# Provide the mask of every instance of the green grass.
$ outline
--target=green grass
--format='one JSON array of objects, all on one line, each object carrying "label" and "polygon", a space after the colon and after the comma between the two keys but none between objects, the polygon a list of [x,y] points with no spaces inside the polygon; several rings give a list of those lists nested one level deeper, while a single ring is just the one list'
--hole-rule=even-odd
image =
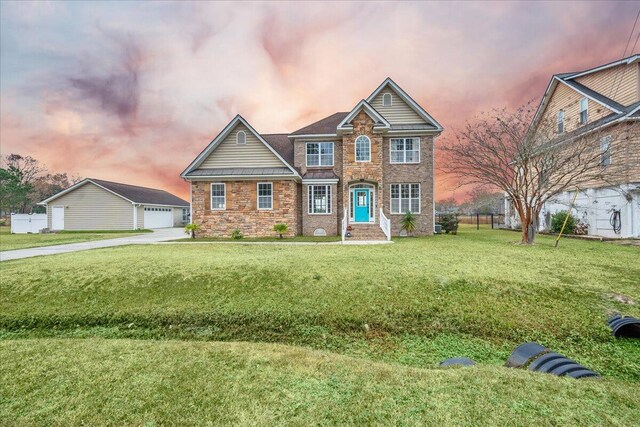
[{"label": "green grass", "polygon": [[123,237],[146,232],[151,232],[151,230],[103,230],[81,231],[74,231],[68,230],[55,233],[37,234],[11,234],[9,226],[2,226],[0,229],[0,251],[4,251],[29,248],[64,244]]},{"label": "green grass", "polygon": [[[630,413],[640,413],[637,401],[629,398],[640,382],[640,344],[631,340],[614,340],[604,320],[612,311],[640,317],[640,248],[566,239],[555,249],[553,238],[541,236],[534,247],[518,246],[519,233],[462,228],[458,235],[398,239],[390,246],[298,246],[166,245],[119,247],[1,263],[0,300],[0,342],[10,366],[43,357],[38,363],[52,364],[52,383],[42,382],[42,388],[60,408],[52,412],[44,405],[28,406],[27,390],[13,385],[8,391],[24,402],[25,423],[40,416],[44,423],[73,423],[101,424],[100,415],[116,424],[170,423],[190,408],[194,415],[207,408],[206,391],[190,406],[180,407],[178,391],[188,387],[190,377],[207,390],[206,382],[223,385],[240,393],[237,404],[218,394],[209,401],[223,406],[209,420],[220,423],[274,423],[315,424],[332,409],[330,403],[337,398],[335,423],[385,424],[396,415],[399,424],[594,424],[631,425]],[[92,351],[105,354],[105,369],[120,362],[118,346],[130,346],[126,358],[132,379],[123,382],[122,393],[133,393],[140,382],[166,374],[167,384],[139,393],[140,411],[130,414],[128,400],[116,393],[111,409],[89,416],[92,399],[107,399],[105,393],[79,397],[69,415],[63,409],[73,386],[51,393],[60,383],[54,373],[90,362]],[[603,381],[576,381],[512,371],[501,367],[514,346],[533,339],[603,374]],[[278,363],[280,351],[305,353],[304,360],[331,358],[336,384],[297,374],[308,369],[291,362],[291,371],[259,376],[245,358],[234,363],[213,361],[210,371],[181,367],[203,362],[203,352],[224,353],[241,347],[270,363]],[[432,370],[439,360],[456,356],[470,356],[482,365],[474,370]],[[113,386],[109,373],[89,372],[76,379],[84,388]],[[253,344],[201,343],[185,341],[246,341],[306,347],[285,349]],[[213,378],[217,365],[232,363],[220,379]],[[256,392],[245,378],[256,378],[256,390],[267,390],[252,403]],[[278,394],[280,381],[297,390],[289,394]],[[150,418],[155,404],[166,417]],[[618,303],[619,295],[632,299],[636,304]],[[13,403],[0,401],[1,411]],[[178,338],[186,342],[154,341]],[[385,396],[379,403],[371,396]],[[310,348],[328,353],[309,353]]]},{"label": "green grass", "polygon": [[284,425],[430,425],[447,426],[468,425],[481,426],[576,425],[637,425],[640,421],[640,406],[635,389],[615,380],[575,380],[499,367],[483,366],[461,369],[418,369],[278,345],[165,341],[46,339],[42,340],[0,341],[0,379],[4,388],[0,405],[0,424],[24,425],[244,425],[261,426]]}]

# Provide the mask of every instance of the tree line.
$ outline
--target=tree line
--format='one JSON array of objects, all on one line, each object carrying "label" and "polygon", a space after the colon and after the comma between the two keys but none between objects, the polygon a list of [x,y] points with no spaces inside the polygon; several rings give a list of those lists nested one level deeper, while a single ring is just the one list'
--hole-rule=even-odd
[{"label": "tree line", "polygon": [[70,176],[66,173],[49,173],[44,165],[36,159],[30,156],[23,156],[19,154],[10,154],[0,158],[0,216],[5,217],[13,213],[45,213],[45,208],[36,204],[46,199],[81,180],[79,176]]}]

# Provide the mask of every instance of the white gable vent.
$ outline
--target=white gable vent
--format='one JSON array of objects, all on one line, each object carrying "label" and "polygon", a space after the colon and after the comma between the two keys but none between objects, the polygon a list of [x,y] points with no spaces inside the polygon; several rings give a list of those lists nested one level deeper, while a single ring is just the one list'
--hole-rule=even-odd
[{"label": "white gable vent", "polygon": [[326,236],[326,230],[322,228],[319,228],[314,230],[314,236]]},{"label": "white gable vent", "polygon": [[382,106],[385,107],[391,107],[392,105],[392,96],[390,93],[386,93],[384,94],[383,95],[382,102]]},{"label": "white gable vent", "polygon": [[243,131],[239,131],[236,136],[236,140],[237,144],[243,145],[246,144],[246,133]]}]

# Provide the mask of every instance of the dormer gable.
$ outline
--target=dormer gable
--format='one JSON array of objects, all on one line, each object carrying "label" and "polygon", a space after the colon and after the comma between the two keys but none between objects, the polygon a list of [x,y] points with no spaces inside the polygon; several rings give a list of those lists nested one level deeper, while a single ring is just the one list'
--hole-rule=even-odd
[{"label": "dormer gable", "polygon": [[390,78],[386,78],[383,83],[365,100],[392,125],[429,125],[440,131],[442,130],[442,126],[432,117],[401,88]]}]

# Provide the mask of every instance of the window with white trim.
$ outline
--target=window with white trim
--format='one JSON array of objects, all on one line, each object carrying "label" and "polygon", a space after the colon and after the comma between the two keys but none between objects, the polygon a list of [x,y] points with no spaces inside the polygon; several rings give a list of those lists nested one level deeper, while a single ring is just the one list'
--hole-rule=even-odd
[{"label": "window with white trim", "polygon": [[601,166],[607,166],[611,164],[611,147],[612,139],[610,135],[600,138],[600,147],[601,157],[600,162]]},{"label": "window with white trim", "polygon": [[355,143],[355,158],[356,162],[366,162],[371,161],[371,143],[369,138],[365,135],[361,135],[356,138]]},{"label": "window with white trim", "polygon": [[226,210],[226,187],[225,183],[211,183],[211,210]]},{"label": "window with white trim", "polygon": [[560,134],[564,132],[564,118],[565,118],[563,109],[562,111],[561,109],[557,114],[557,118],[556,116],[557,122],[557,133]]},{"label": "window with white trim", "polygon": [[273,184],[269,182],[264,183],[257,183],[257,202],[259,210],[271,210],[273,206]]},{"label": "window with white trim", "polygon": [[236,143],[239,145],[245,145],[246,143],[246,133],[243,131],[239,131],[236,135]]},{"label": "window with white trim", "polygon": [[308,214],[331,214],[332,210],[331,201],[331,185],[308,185]]},{"label": "window with white trim", "polygon": [[403,214],[409,212],[420,214],[420,184],[391,184],[390,211],[393,214]]},{"label": "window with white trim", "polygon": [[312,143],[310,142],[306,144],[306,165],[311,167],[316,166],[333,166],[334,160],[334,142],[317,142]]},{"label": "window with white trim", "polygon": [[586,124],[588,120],[588,99],[584,96],[580,101],[580,114],[579,118],[580,120],[580,124]]},{"label": "window with white trim", "polygon": [[391,107],[392,105],[392,95],[389,93],[384,93],[382,99],[382,106],[385,107]]},{"label": "window with white trim", "polygon": [[390,163],[420,163],[420,138],[413,137],[415,138],[392,138],[390,141]]},{"label": "window with white trim", "polygon": [[184,223],[188,223],[189,221],[189,209],[187,208],[183,208],[182,211],[182,222]]}]

